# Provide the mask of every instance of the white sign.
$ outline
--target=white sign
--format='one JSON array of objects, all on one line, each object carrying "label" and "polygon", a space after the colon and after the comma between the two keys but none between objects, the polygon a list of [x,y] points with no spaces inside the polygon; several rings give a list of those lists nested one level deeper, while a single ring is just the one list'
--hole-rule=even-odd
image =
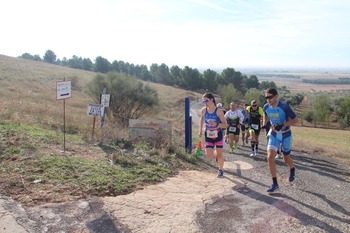
[{"label": "white sign", "polygon": [[104,114],[104,107],[103,105],[95,104],[89,104],[88,107],[87,115],[92,116],[103,116]]},{"label": "white sign", "polygon": [[109,107],[110,99],[110,94],[102,94],[101,97],[101,105],[103,105],[105,107]]},{"label": "white sign", "polygon": [[64,99],[72,97],[71,96],[71,81],[57,81],[56,84],[56,100],[60,100]]}]

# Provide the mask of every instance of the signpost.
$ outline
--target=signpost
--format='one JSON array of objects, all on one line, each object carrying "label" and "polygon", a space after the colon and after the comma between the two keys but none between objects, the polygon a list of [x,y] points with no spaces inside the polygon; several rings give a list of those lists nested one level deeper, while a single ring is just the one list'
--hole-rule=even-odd
[{"label": "signpost", "polygon": [[56,100],[63,100],[63,124],[64,142],[64,154],[65,152],[65,131],[66,133],[65,126],[65,99],[72,97],[71,96],[71,81],[65,81],[65,77],[63,80],[64,81],[57,81],[56,84]]},{"label": "signpost", "polygon": [[92,140],[94,136],[94,132],[95,126],[96,116],[103,116],[104,114],[104,106],[99,104],[89,104],[88,107],[87,115],[92,116],[93,116],[93,123],[92,136]]},{"label": "signpost", "polygon": [[56,99],[59,100],[60,100],[72,97],[71,96],[71,81],[57,81],[56,84]]}]

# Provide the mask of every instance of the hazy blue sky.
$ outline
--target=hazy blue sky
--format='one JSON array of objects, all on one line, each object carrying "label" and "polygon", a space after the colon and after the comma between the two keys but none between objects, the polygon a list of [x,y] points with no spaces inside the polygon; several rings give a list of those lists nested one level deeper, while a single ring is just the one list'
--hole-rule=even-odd
[{"label": "hazy blue sky", "polygon": [[43,56],[47,49],[54,51],[58,58],[70,58],[75,55],[94,60],[99,55],[111,61],[121,60],[135,64],[143,64],[149,66],[153,63],[183,66],[187,65],[193,68],[240,67],[284,66],[325,67],[350,67],[350,0],[171,0],[12,0],[3,0],[0,5],[0,23],[1,27],[0,54],[16,57],[26,52]]}]

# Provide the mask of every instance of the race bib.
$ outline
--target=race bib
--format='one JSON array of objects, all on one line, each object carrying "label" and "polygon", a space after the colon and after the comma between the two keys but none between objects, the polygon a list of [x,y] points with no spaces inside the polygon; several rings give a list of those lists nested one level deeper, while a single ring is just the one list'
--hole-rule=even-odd
[{"label": "race bib", "polygon": [[236,127],[232,126],[230,126],[229,129],[230,132],[236,132]]},{"label": "race bib", "polygon": [[251,124],[251,126],[254,130],[258,130],[259,129],[259,125],[257,124]]},{"label": "race bib", "polygon": [[218,136],[218,131],[216,130],[207,130],[207,137],[210,138],[217,138]]}]

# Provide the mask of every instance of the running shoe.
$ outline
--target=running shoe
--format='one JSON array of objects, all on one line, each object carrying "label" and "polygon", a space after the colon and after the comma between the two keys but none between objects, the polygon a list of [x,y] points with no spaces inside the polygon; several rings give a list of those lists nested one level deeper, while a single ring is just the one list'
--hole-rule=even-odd
[{"label": "running shoe", "polygon": [[255,149],[255,156],[259,155],[258,154],[258,149]]},{"label": "running shoe", "polygon": [[234,145],[234,149],[237,149],[238,145],[236,142]]},{"label": "running shoe", "polygon": [[256,155],[254,151],[250,156],[251,157],[255,157]]},{"label": "running shoe", "polygon": [[217,177],[218,176],[219,178],[223,177],[224,174],[223,170],[219,169]]},{"label": "running shoe", "polygon": [[266,191],[269,192],[273,192],[279,189],[279,185],[277,184],[272,184],[271,187]]},{"label": "running shoe", "polygon": [[232,154],[233,154],[233,148],[230,148],[229,153]]},{"label": "running shoe", "polygon": [[290,170],[289,182],[293,182],[295,179],[295,168],[294,168]]}]

